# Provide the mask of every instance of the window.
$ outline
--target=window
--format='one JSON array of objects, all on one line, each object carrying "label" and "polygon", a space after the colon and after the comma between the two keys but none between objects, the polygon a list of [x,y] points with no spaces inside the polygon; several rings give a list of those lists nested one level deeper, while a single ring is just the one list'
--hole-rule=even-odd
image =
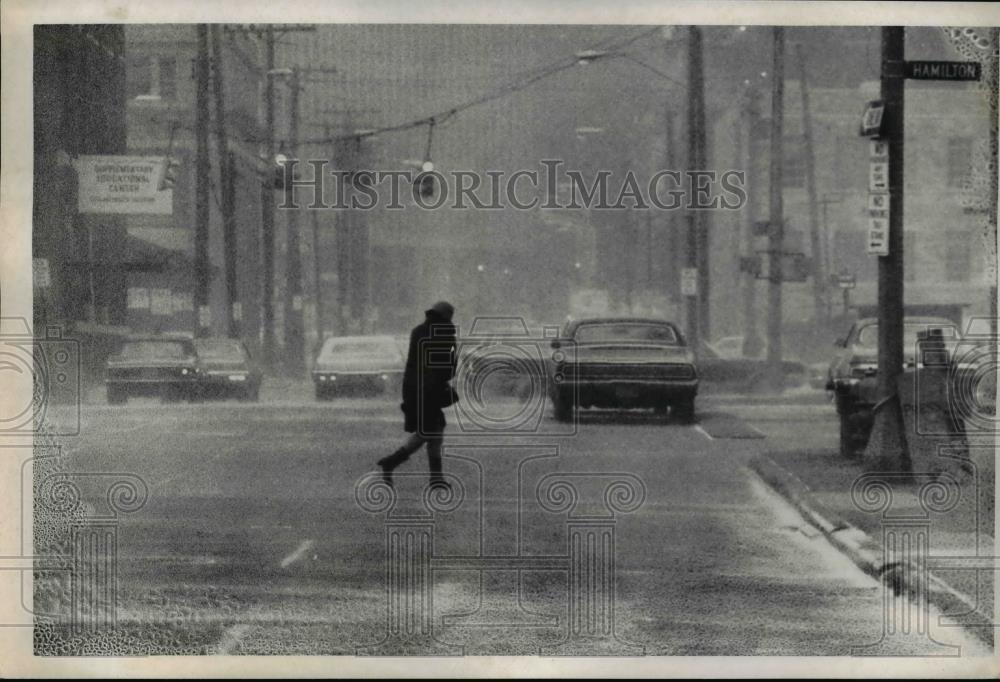
[{"label": "window", "polygon": [[805,149],[804,138],[785,138],[783,142],[783,187],[805,187]]},{"label": "window", "polygon": [[176,99],[177,91],[176,66],[176,60],[172,57],[161,57],[158,61],[158,93],[162,99],[171,101]]},{"label": "window", "polygon": [[970,231],[950,231],[946,234],[948,239],[945,251],[945,281],[958,282],[968,281],[970,274],[971,259],[970,246]]},{"label": "window", "polygon": [[970,174],[972,155],[972,142],[971,138],[962,137],[948,138],[946,163],[947,177],[947,183],[949,187],[962,187]]},{"label": "window", "polygon": [[131,60],[128,66],[126,81],[127,83],[127,95],[129,100],[142,95],[149,95],[152,91],[152,85],[153,81],[152,74],[151,61],[148,56],[139,56]]},{"label": "window", "polygon": [[154,60],[148,56],[136,56],[129,63],[126,77],[128,98],[172,100],[176,99],[177,90],[176,60],[172,57],[160,57]]}]

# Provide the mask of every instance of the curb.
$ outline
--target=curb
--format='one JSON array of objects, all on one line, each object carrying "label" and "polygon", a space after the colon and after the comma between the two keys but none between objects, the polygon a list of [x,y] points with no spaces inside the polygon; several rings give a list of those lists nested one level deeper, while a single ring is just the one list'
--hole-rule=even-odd
[{"label": "curb", "polygon": [[[912,598],[918,597],[918,582],[912,576],[918,575],[916,571],[893,571],[883,563],[881,546],[865,532],[814,500],[811,488],[793,473],[782,467],[766,455],[758,455],[749,462],[750,468],[767,484],[786,500],[838,550],[846,556],[865,573],[888,586],[889,582]],[[975,600],[951,587],[932,573],[928,573],[930,588],[928,600],[944,614],[958,615],[975,612],[978,606]],[[978,625],[960,625],[965,631],[990,648],[994,648],[994,628],[992,624]]]}]

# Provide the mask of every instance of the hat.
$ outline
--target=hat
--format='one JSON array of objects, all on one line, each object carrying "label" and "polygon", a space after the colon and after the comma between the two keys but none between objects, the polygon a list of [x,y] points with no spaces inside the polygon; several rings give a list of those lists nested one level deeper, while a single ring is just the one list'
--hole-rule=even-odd
[{"label": "hat", "polygon": [[449,303],[445,301],[438,301],[431,306],[426,312],[428,314],[436,314],[450,321],[454,314],[454,307]]}]

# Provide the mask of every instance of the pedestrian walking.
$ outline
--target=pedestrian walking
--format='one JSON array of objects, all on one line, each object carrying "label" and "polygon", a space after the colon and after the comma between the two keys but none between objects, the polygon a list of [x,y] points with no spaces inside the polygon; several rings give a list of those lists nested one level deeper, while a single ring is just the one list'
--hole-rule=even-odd
[{"label": "pedestrian walking", "polygon": [[457,396],[450,382],[454,376],[456,364],[456,328],[452,322],[454,307],[446,301],[439,301],[425,311],[425,320],[411,331],[402,387],[402,410],[404,414],[404,430],[410,435],[401,447],[390,455],[377,461],[385,482],[392,486],[392,472],[426,443],[431,485],[447,487],[442,471],[442,452],[444,429],[446,425],[443,409],[457,401]]}]

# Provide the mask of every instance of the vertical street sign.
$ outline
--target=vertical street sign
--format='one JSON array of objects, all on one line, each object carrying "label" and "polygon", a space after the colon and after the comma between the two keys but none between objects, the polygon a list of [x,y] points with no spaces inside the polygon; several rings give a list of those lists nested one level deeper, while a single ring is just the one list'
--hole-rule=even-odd
[{"label": "vertical street sign", "polygon": [[876,139],[869,142],[870,161],[869,168],[868,224],[866,243],[866,251],[869,255],[884,256],[889,255],[888,230],[890,213],[889,208],[889,164],[888,160],[889,146],[887,141]]},{"label": "vertical street sign", "polygon": [[698,272],[697,268],[682,268],[681,277],[681,292],[683,296],[697,296],[698,290]]}]

